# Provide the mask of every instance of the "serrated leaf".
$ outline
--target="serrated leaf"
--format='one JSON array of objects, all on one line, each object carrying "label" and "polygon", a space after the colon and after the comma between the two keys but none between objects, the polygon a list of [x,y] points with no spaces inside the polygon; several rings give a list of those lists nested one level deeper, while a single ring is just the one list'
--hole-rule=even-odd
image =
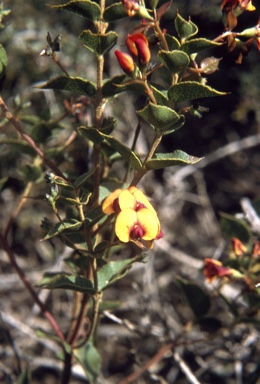
[{"label": "serrated leaf", "polygon": [[168,91],[168,96],[169,100],[177,102],[180,102],[188,100],[192,100],[196,99],[203,98],[218,96],[223,96],[228,94],[225,92],[220,92],[208,86],[192,81],[186,81],[188,82],[177,83],[179,84],[174,84]]},{"label": "serrated leaf", "polygon": [[189,57],[186,53],[179,50],[172,51],[168,51],[160,50],[158,54],[158,56],[161,61],[168,69],[172,74],[177,73],[183,72],[187,66],[188,66],[190,61]]},{"label": "serrated leaf", "polygon": [[205,39],[206,38],[196,38],[198,39],[193,39],[189,41],[187,41],[181,46],[181,50],[185,52],[189,55],[191,55],[195,53],[197,53],[205,49],[222,45],[222,43],[220,43]]},{"label": "serrated leaf", "polygon": [[124,276],[131,267],[134,262],[134,259],[125,259],[127,260],[119,261],[111,261],[104,265],[98,272],[98,290],[101,291],[105,289],[110,284],[115,281]]},{"label": "serrated leaf", "polygon": [[48,289],[66,289],[80,292],[85,293],[94,294],[95,290],[91,281],[86,278],[82,276],[72,275],[65,273],[46,273],[42,279],[38,284],[38,286]]},{"label": "serrated leaf", "polygon": [[93,2],[89,0],[72,0],[65,4],[51,6],[51,8],[59,9],[74,13],[78,15],[94,22],[98,20],[100,18],[101,14],[101,10],[99,5],[95,2]]},{"label": "serrated leaf", "polygon": [[127,16],[127,13],[125,8],[120,1],[107,7],[104,12],[104,20],[107,22],[111,22],[115,21],[119,19]]},{"label": "serrated leaf", "polygon": [[202,159],[203,158],[198,158],[190,155],[180,150],[176,150],[171,153],[156,153],[146,164],[146,168],[149,169],[154,169],[154,170],[163,168],[171,166],[179,165],[194,164]]},{"label": "serrated leaf", "polygon": [[119,85],[124,83],[124,82],[128,77],[125,75],[119,75],[112,78],[105,82],[102,88],[102,93],[105,98],[111,97],[124,91],[124,89],[121,89],[117,86]]},{"label": "serrated leaf", "polygon": [[55,78],[50,80],[44,84],[36,88],[45,89],[51,89],[69,91],[75,94],[80,95],[85,95],[91,97],[95,96],[96,90],[96,89],[93,83],[89,81],[82,78],[76,77],[59,76]]},{"label": "serrated leaf", "polygon": [[113,47],[116,43],[118,36],[116,33],[111,31],[105,34],[95,34],[93,33],[89,30],[85,30],[80,34],[79,39],[82,41],[84,46],[91,51],[97,54],[98,55],[103,55],[113,48]]},{"label": "serrated leaf", "polygon": [[126,162],[130,164],[133,169],[137,170],[141,168],[142,164],[138,156],[126,146],[116,139],[114,137],[107,135],[101,133],[101,134],[112,147],[113,148],[118,152],[119,152],[122,157]]},{"label": "serrated leaf", "polygon": [[190,283],[185,280],[181,278],[177,278],[177,281],[180,287],[181,288],[186,300],[190,307],[190,308],[195,316],[199,318],[205,316],[208,312],[210,308],[210,299],[208,295],[202,288],[195,284]]},{"label": "serrated leaf", "polygon": [[139,116],[153,127],[155,131],[162,132],[167,131],[179,121],[180,117],[174,110],[166,106],[160,105],[156,105],[152,103],[148,103],[142,110],[136,111]]},{"label": "serrated leaf", "polygon": [[190,20],[187,21],[181,17],[179,13],[178,13],[176,17],[174,22],[176,30],[181,41],[181,43],[185,42],[185,40],[197,34],[198,33],[198,29],[196,25]]},{"label": "serrated leaf", "polygon": [[220,213],[221,218],[220,222],[223,233],[225,237],[229,240],[230,240],[234,237],[239,239],[244,244],[248,243],[251,238],[251,232],[249,227],[246,222],[238,219],[235,216],[224,213]]},{"label": "serrated leaf", "polygon": [[8,63],[8,60],[5,49],[4,48],[1,43],[0,46],[0,76],[1,74],[4,70],[6,67]]},{"label": "serrated leaf", "polygon": [[88,341],[87,343],[82,346],[84,347],[74,349],[73,353],[75,357],[82,367],[90,384],[95,384],[96,382],[97,377],[100,371],[101,363],[101,359],[99,354],[97,350],[94,346],[92,342]]},{"label": "serrated leaf", "polygon": [[47,240],[53,237],[63,233],[69,230],[70,231],[77,231],[81,228],[82,224],[82,222],[80,222],[74,219],[69,219],[71,220],[65,220],[54,225],[52,228],[44,238],[44,240]]}]

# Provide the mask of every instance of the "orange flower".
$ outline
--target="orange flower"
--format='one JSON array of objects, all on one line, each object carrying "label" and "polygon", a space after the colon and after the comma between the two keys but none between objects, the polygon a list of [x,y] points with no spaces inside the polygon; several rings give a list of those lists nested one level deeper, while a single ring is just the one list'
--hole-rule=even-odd
[{"label": "orange flower", "polygon": [[260,255],[260,243],[259,241],[255,241],[253,248],[253,253],[252,251],[253,257],[259,257]]},{"label": "orange flower", "polygon": [[145,65],[143,64],[147,64],[150,61],[151,55],[148,41],[144,34],[140,33],[136,33],[132,34],[128,34],[126,40],[126,44],[129,51],[133,56],[138,57],[139,63]]},{"label": "orange flower", "polygon": [[116,56],[119,63],[119,64],[124,71],[127,75],[131,75],[134,72],[135,66],[133,59],[129,54],[121,52],[118,50],[116,50],[115,53]]},{"label": "orange flower", "polygon": [[236,256],[241,256],[248,251],[247,250],[247,249],[245,245],[237,238],[233,238],[232,237],[231,242],[232,240],[233,250]]},{"label": "orange flower", "polygon": [[208,258],[204,259],[204,267],[203,272],[206,278],[207,282],[211,282],[217,278],[229,277],[234,275],[234,273],[238,272],[233,269],[228,267],[224,267],[222,263],[219,261]]}]

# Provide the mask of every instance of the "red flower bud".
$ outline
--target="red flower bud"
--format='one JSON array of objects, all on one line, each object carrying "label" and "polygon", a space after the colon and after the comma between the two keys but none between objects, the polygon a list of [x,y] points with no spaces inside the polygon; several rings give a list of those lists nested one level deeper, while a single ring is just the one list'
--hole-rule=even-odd
[{"label": "red flower bud", "polygon": [[126,44],[129,51],[133,56],[138,57],[140,64],[146,64],[150,61],[151,55],[148,41],[144,34],[140,33],[136,33],[134,34],[128,34],[127,38],[126,39]]},{"label": "red flower bud", "polygon": [[121,52],[117,50],[116,49],[115,54],[116,56],[119,63],[119,64],[124,71],[127,75],[131,75],[134,72],[135,66],[133,59],[129,54]]}]

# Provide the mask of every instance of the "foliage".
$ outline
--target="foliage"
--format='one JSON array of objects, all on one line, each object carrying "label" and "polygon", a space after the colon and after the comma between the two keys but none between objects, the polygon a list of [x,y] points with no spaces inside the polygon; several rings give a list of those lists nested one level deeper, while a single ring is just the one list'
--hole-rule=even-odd
[{"label": "foliage", "polygon": [[[170,1],[160,5],[159,1],[124,1],[107,5],[105,1],[75,0],[51,7],[56,10],[69,12],[72,17],[83,17],[88,28],[80,33],[79,40],[95,62],[96,80],[69,74],[59,55],[62,48],[60,34],[54,38],[47,32],[47,47],[41,51],[40,56],[46,56],[57,65],[62,74],[48,80],[37,88],[43,90],[50,89],[64,93],[65,115],[56,120],[27,115],[25,106],[17,103],[17,112],[11,113],[1,97],[0,104],[3,114],[3,125],[10,122],[15,131],[10,135],[4,135],[2,142],[10,146],[10,166],[16,166],[25,189],[23,194],[28,197],[33,186],[46,181],[49,185],[49,192],[44,196],[52,212],[42,221],[43,241],[52,241],[57,238],[72,250],[72,256],[66,260],[67,271],[46,273],[37,286],[47,289],[64,289],[75,292],[74,308],[68,330],[62,331],[52,315],[38,297],[33,287],[29,284],[15,259],[8,237],[15,215],[11,217],[0,236],[0,241],[12,264],[36,303],[49,321],[63,353],[64,368],[61,384],[69,383],[71,370],[74,358],[81,364],[90,383],[96,382],[100,368],[100,356],[95,344],[95,336],[104,292],[116,281],[124,277],[134,264],[145,261],[154,245],[163,235],[157,213],[143,192],[136,187],[149,171],[178,165],[197,164],[201,159],[180,149],[167,153],[157,152],[162,138],[174,134],[183,127],[188,115],[198,119],[206,109],[197,100],[224,96],[228,94],[207,84],[207,76],[218,70],[220,60],[210,55],[199,61],[199,53],[212,48],[217,49],[226,41],[230,50],[238,52],[237,61],[241,62],[251,45],[256,43],[259,50],[259,25],[240,32],[233,32],[239,15],[244,10],[254,11],[251,2],[231,1],[222,1],[223,20],[226,30],[213,40],[198,37],[199,28],[190,18],[186,20],[177,12],[174,20],[175,34],[171,35],[162,29],[162,21],[172,5]],[[223,214],[222,219],[223,231],[232,242],[233,246],[225,263],[210,259],[205,259],[204,274],[208,283],[219,278],[222,284],[215,291],[227,302],[220,290],[225,283],[236,281],[241,282],[241,294],[249,304],[250,313],[242,313],[237,303],[228,303],[231,312],[239,316],[237,321],[256,321],[256,315],[259,308],[259,241],[245,222]],[[136,114],[138,121],[131,148],[117,137],[117,121],[121,116],[110,116],[107,106],[122,93],[135,94],[137,101]],[[193,315],[192,324],[201,323],[210,313],[211,297],[203,288],[179,277],[177,282]],[[114,25],[119,19],[133,17],[138,21],[133,31],[126,31],[126,52],[115,50],[119,74],[110,78],[105,78],[104,66],[118,40]],[[80,140],[88,159],[88,168],[82,171],[75,163],[68,167],[69,150],[73,144],[78,149]],[[137,146],[142,126],[148,127],[153,138],[147,153],[138,153]],[[6,51],[0,45],[0,72],[4,73],[7,63]],[[124,168],[124,175],[115,179],[112,167],[121,163]],[[63,121],[69,116],[76,127],[67,133]],[[16,164],[16,152],[18,148],[24,155],[23,164]],[[122,258],[122,250],[128,247],[133,252],[130,258]],[[158,82],[156,75],[162,69],[166,74],[164,81]],[[65,135],[64,143],[56,142],[56,134]],[[20,381],[29,380],[27,372],[20,375]],[[0,183],[3,189],[7,179],[3,178]],[[89,325],[85,333],[86,319]]]}]

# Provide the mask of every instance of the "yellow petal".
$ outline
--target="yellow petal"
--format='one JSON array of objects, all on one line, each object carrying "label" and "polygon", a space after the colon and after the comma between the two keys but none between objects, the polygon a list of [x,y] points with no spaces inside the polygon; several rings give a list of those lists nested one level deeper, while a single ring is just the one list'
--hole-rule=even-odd
[{"label": "yellow petal", "polygon": [[130,208],[135,209],[136,203],[136,199],[131,192],[127,189],[128,190],[124,190],[119,194],[118,199],[120,209],[123,210]]},{"label": "yellow petal", "polygon": [[141,190],[137,189],[133,192],[133,196],[136,198],[137,202],[143,204],[144,206],[155,214],[157,213],[147,198]]},{"label": "yellow petal", "polygon": [[115,232],[120,241],[125,242],[125,243],[130,241],[130,233],[137,221],[137,214],[133,209],[129,208],[126,209],[121,211],[118,215],[116,219],[115,228]]},{"label": "yellow petal", "polygon": [[117,189],[103,201],[102,205],[102,209],[103,213],[104,213],[108,215],[115,212],[114,206],[113,206],[115,199],[117,199],[120,194],[122,190],[123,189]]},{"label": "yellow petal", "polygon": [[150,210],[146,208],[141,208],[137,213],[137,220],[138,222],[144,230],[144,234],[142,237],[143,240],[154,240],[157,236],[159,232],[160,228],[160,224],[158,218],[156,214]]}]

